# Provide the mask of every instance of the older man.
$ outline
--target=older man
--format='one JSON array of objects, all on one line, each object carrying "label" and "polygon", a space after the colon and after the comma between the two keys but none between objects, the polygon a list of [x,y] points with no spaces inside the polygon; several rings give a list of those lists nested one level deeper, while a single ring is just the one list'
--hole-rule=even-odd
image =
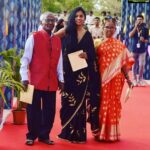
[{"label": "older man", "polygon": [[[55,143],[49,139],[49,135],[53,125],[55,115],[56,95],[56,91],[58,88],[58,84],[60,89],[62,89],[63,83],[62,59],[61,50],[61,42],[59,38],[51,34],[54,26],[55,21],[55,17],[49,12],[43,13],[42,22],[43,30],[35,32],[31,35],[29,37],[26,42],[24,54],[21,60],[21,67],[20,72],[25,89],[26,91],[28,83],[33,84],[35,88],[33,96],[33,100],[32,105],[28,104],[27,109],[27,116],[28,132],[26,136],[27,137],[26,142],[27,145],[33,145],[36,138],[41,142],[51,145]],[[28,71],[29,69],[30,79],[28,76]]]}]

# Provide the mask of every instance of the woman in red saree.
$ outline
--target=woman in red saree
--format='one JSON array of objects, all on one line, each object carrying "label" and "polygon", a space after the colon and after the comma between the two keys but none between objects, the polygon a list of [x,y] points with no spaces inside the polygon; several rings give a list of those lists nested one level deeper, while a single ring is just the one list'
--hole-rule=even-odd
[{"label": "woman in red saree", "polygon": [[128,73],[127,73],[129,68],[134,63],[133,59],[130,55],[128,49],[118,40],[113,38],[113,35],[115,31],[115,22],[113,19],[109,19],[105,21],[104,30],[104,36],[105,36],[104,40],[99,46],[97,50],[98,60],[99,66],[99,71],[101,75],[102,84],[101,95],[101,101],[99,117],[100,119],[100,140],[105,141],[118,141],[119,139],[120,134],[119,129],[119,124],[121,109],[121,104],[120,100],[123,87],[125,79],[125,77],[130,88],[132,86],[132,82],[129,79]]}]

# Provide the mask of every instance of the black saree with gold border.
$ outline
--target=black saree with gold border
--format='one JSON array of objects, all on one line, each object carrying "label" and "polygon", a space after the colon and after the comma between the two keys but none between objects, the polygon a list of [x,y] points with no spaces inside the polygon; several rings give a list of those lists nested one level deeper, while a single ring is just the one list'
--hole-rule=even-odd
[{"label": "black saree with gold border", "polygon": [[[62,94],[61,103],[62,106],[60,111],[60,115],[62,128],[61,133],[57,136],[61,139],[68,140],[68,141],[80,143],[85,142],[87,137],[86,132],[87,109],[86,104],[87,106],[87,100],[88,98],[89,110],[89,118],[91,125],[91,129],[93,134],[97,134],[99,131],[99,103],[100,83],[98,69],[96,69],[96,59],[94,46],[93,41],[91,35],[87,30],[85,34],[78,44],[74,39],[73,41],[73,37],[67,36],[63,38],[63,43],[62,47],[63,51],[63,59],[64,81],[64,90]],[[82,50],[87,53],[88,57],[87,62],[89,67],[73,72],[68,58],[68,54],[79,50]],[[70,39],[72,45],[68,46],[67,44]]]}]

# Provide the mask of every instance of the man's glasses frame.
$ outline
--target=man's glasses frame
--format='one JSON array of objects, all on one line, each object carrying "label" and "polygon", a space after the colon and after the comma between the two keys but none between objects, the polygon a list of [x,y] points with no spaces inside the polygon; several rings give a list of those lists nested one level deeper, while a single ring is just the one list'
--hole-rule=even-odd
[{"label": "man's glasses frame", "polygon": [[49,22],[54,23],[55,23],[56,19],[55,18],[51,19],[50,18],[43,20],[47,23],[51,23]]}]

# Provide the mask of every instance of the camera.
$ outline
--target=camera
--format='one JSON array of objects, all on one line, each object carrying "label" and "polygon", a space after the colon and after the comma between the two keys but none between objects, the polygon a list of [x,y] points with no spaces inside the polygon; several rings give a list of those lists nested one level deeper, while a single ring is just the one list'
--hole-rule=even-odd
[{"label": "camera", "polygon": [[137,24],[139,25],[137,26],[140,32],[141,29],[142,31],[145,26],[145,23],[139,23],[141,24]]}]

